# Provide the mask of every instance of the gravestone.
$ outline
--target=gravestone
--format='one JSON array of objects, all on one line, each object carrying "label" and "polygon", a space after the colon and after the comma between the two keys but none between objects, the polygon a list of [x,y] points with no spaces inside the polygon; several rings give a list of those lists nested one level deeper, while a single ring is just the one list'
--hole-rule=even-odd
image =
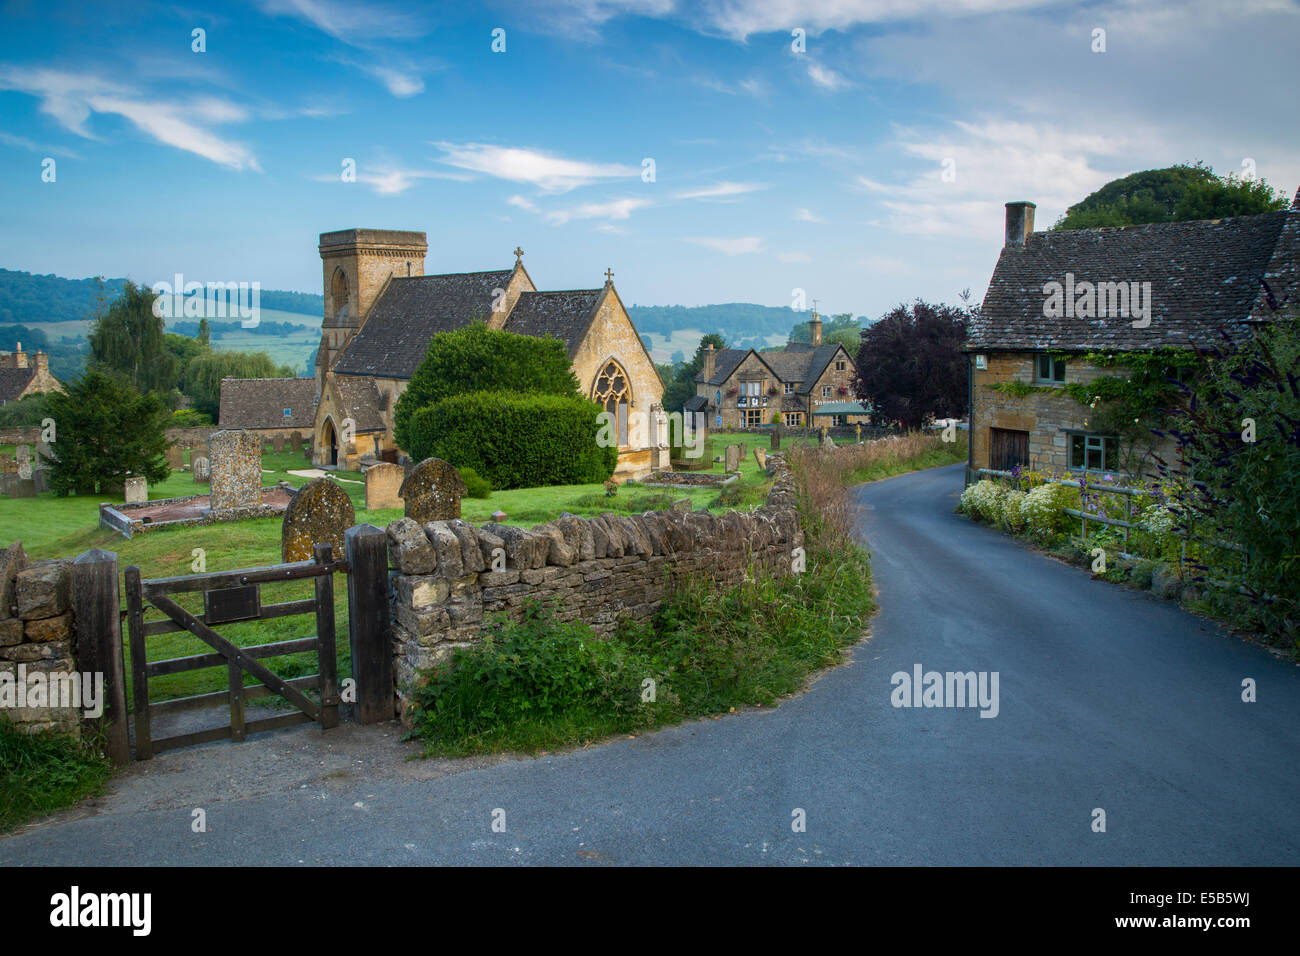
[{"label": "gravestone", "polygon": [[779,428],[773,430],[770,436],[770,450],[775,451],[779,450],[781,446],[781,432]]},{"label": "gravestone", "polygon": [[399,465],[391,463],[380,463],[370,467],[364,472],[366,509],[371,510],[403,507],[399,491],[405,478],[405,470]]},{"label": "gravestone", "polygon": [[312,459],[312,451],[310,446],[304,446],[303,450],[303,454],[305,461],[306,459],[309,463]]},{"label": "gravestone", "polygon": [[180,446],[173,444],[168,447],[166,451],[166,457],[168,465],[173,471],[183,470],[184,466],[184,451]]},{"label": "gravestone", "polygon": [[740,456],[742,449],[740,445],[726,445],[724,470],[729,473],[737,471],[739,467]]},{"label": "gravestone", "polygon": [[302,443],[303,441],[301,433],[296,431],[290,434],[290,446],[293,453],[299,453],[302,449]]},{"label": "gravestone", "polygon": [[148,502],[148,487],[146,478],[142,476],[133,476],[127,478],[124,483],[124,498],[126,504],[138,504]]},{"label": "gravestone", "polygon": [[285,449],[285,439],[283,435],[277,433],[272,440],[272,445],[276,453],[282,453]]},{"label": "gravestone", "polygon": [[30,479],[32,476],[32,457],[30,445],[19,445],[16,450],[17,472],[22,479]]},{"label": "gravestone", "polygon": [[210,437],[211,510],[217,512],[261,506],[261,440],[255,433],[243,429],[218,431]]},{"label": "gravestone", "polygon": [[37,493],[35,480],[30,478],[24,478],[20,477],[15,479],[11,479],[9,494],[10,498],[34,498]]},{"label": "gravestone", "polygon": [[753,450],[754,458],[760,470],[766,471],[766,463],[767,453],[760,447],[756,446]]},{"label": "gravestone", "polygon": [[35,447],[35,459],[38,466],[41,461],[52,460],[55,456],[50,444],[46,442],[38,442]]},{"label": "gravestone", "polygon": [[344,555],[344,532],[355,524],[354,508],[346,491],[330,478],[318,478],[310,481],[294,495],[285,512],[282,524],[282,560],[286,562],[309,560],[313,557],[314,545],[320,543],[332,544],[334,559],[341,559]]},{"label": "gravestone", "polygon": [[48,479],[49,469],[42,467],[33,470],[33,480],[38,493],[49,492],[49,483]]},{"label": "gravestone", "polygon": [[821,432],[821,439],[820,443],[823,448],[831,448],[835,447],[834,439],[830,436],[829,432],[824,425]]},{"label": "gravestone", "polygon": [[199,456],[193,459],[191,467],[194,482],[201,484],[208,484],[211,480],[210,462],[208,458]]},{"label": "gravestone", "polygon": [[397,493],[404,500],[405,516],[413,519],[422,525],[431,521],[455,519],[461,517],[461,499],[466,493],[466,486],[456,469],[442,459],[428,458],[418,464],[407,474]]}]

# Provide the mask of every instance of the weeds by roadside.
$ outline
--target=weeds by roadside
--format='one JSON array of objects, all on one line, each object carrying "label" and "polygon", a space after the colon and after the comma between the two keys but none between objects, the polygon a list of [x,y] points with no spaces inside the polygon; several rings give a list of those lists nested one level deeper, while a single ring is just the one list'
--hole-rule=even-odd
[{"label": "weeds by roadside", "polygon": [[71,736],[49,732],[30,734],[4,716],[0,716],[0,832],[6,832],[31,819],[49,814],[102,791],[110,773],[110,765],[91,743],[77,740]]}]

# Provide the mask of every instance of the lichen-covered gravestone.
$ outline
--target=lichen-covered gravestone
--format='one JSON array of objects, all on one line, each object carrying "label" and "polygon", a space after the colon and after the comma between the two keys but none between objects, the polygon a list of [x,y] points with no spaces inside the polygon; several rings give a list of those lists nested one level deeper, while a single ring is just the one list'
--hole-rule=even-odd
[{"label": "lichen-covered gravestone", "polygon": [[737,445],[727,445],[725,451],[725,461],[724,468],[727,473],[738,471],[741,452],[741,446]]},{"label": "lichen-covered gravestone", "polygon": [[755,446],[753,452],[754,458],[758,466],[762,470],[766,471],[766,462],[767,454],[761,447]]},{"label": "lichen-covered gravestone", "polygon": [[407,475],[398,492],[405,504],[405,516],[414,519],[422,525],[431,521],[455,519],[461,517],[461,500],[467,489],[459,473],[448,463],[438,458],[428,458],[421,462]]},{"label": "lichen-covered gravestone", "polygon": [[779,427],[772,431],[770,438],[770,450],[777,451],[781,448],[781,441],[782,435]]},{"label": "lichen-covered gravestone", "polygon": [[403,507],[400,492],[406,473],[400,465],[393,463],[380,463],[367,468],[364,474],[366,510],[373,510]]},{"label": "lichen-covered gravestone", "polygon": [[285,439],[282,434],[278,434],[273,437],[272,442],[273,449],[277,453],[282,453],[285,449]]},{"label": "lichen-covered gravestone", "polygon": [[329,543],[333,548],[333,557],[337,559],[344,555],[344,532],[355,524],[354,508],[347,493],[331,478],[317,478],[304,485],[292,499],[285,512],[282,525],[282,560],[286,562],[309,560],[313,557],[314,544]]},{"label": "lichen-covered gravestone", "polygon": [[211,481],[210,463],[209,459],[205,457],[199,456],[192,459],[191,467],[194,483],[207,484]]},{"label": "lichen-covered gravestone", "polygon": [[124,486],[124,496],[126,504],[138,504],[148,502],[148,487],[146,478],[142,476],[133,476],[125,479]]},{"label": "lichen-covered gravestone", "polygon": [[303,441],[301,433],[294,431],[290,436],[290,446],[293,453],[299,453],[302,449],[302,441]]},{"label": "lichen-covered gravestone", "polygon": [[258,507],[262,504],[261,493],[261,441],[257,435],[247,430],[221,430],[210,437],[211,508],[214,512]]},{"label": "lichen-covered gravestone", "polygon": [[180,446],[173,444],[168,447],[166,451],[166,457],[169,468],[175,471],[183,470],[184,464],[184,451]]}]

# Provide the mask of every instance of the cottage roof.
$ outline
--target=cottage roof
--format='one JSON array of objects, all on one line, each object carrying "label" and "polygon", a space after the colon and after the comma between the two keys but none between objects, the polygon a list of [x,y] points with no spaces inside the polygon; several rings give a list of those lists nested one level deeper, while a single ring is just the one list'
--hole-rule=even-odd
[{"label": "cottage roof", "polygon": [[684,410],[688,412],[694,412],[703,411],[707,410],[708,400],[706,396],[698,395],[694,395],[687,399],[683,405]]},{"label": "cottage roof", "polygon": [[[1022,244],[1007,244],[1000,256],[979,314],[970,322],[967,350],[1040,350],[1149,349],[1154,347],[1204,345],[1218,341],[1218,329],[1239,335],[1247,317],[1266,318],[1260,279],[1267,280],[1279,303],[1289,291],[1293,302],[1299,299],[1300,210],[1210,220],[1029,233]],[[1067,283],[1067,272],[1074,282],[1150,283],[1150,325],[1135,329],[1132,316],[1090,318],[1045,316],[1045,283]]]},{"label": "cottage roof", "polygon": [[25,368],[0,368],[0,404],[18,399],[22,393],[30,384],[36,373],[35,366]]},{"label": "cottage roof", "polygon": [[494,302],[510,281],[512,270],[495,271],[392,278],[367,318],[332,370],[344,375],[410,379],[423,359],[433,334],[458,329],[476,317],[489,318]]},{"label": "cottage roof", "polygon": [[[799,383],[796,394],[807,394],[840,348],[838,344],[824,344],[816,347],[808,343],[792,343],[781,349],[753,353],[766,364],[781,383]],[[723,385],[753,349],[724,349],[716,352],[714,375],[706,381],[702,372],[697,374],[696,381],[714,386]]]},{"label": "cottage roof", "polygon": [[301,428],[309,431],[313,428],[316,394],[316,378],[269,378],[247,379],[224,378],[220,388],[219,423],[220,428],[266,429],[271,428]]}]

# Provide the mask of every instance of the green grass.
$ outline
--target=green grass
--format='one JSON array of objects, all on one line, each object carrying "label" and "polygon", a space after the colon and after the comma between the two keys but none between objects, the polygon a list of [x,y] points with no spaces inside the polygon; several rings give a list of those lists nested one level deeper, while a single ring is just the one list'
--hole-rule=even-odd
[{"label": "green grass", "polygon": [[969,460],[965,441],[957,441],[935,450],[926,452],[913,458],[885,460],[851,473],[849,480],[851,484],[861,484],[909,472],[948,465]]},{"label": "green grass", "polygon": [[101,793],[110,773],[109,765],[90,742],[80,742],[70,736],[52,733],[28,734],[0,715],[0,832],[6,832],[26,821],[72,805],[84,798]]}]

